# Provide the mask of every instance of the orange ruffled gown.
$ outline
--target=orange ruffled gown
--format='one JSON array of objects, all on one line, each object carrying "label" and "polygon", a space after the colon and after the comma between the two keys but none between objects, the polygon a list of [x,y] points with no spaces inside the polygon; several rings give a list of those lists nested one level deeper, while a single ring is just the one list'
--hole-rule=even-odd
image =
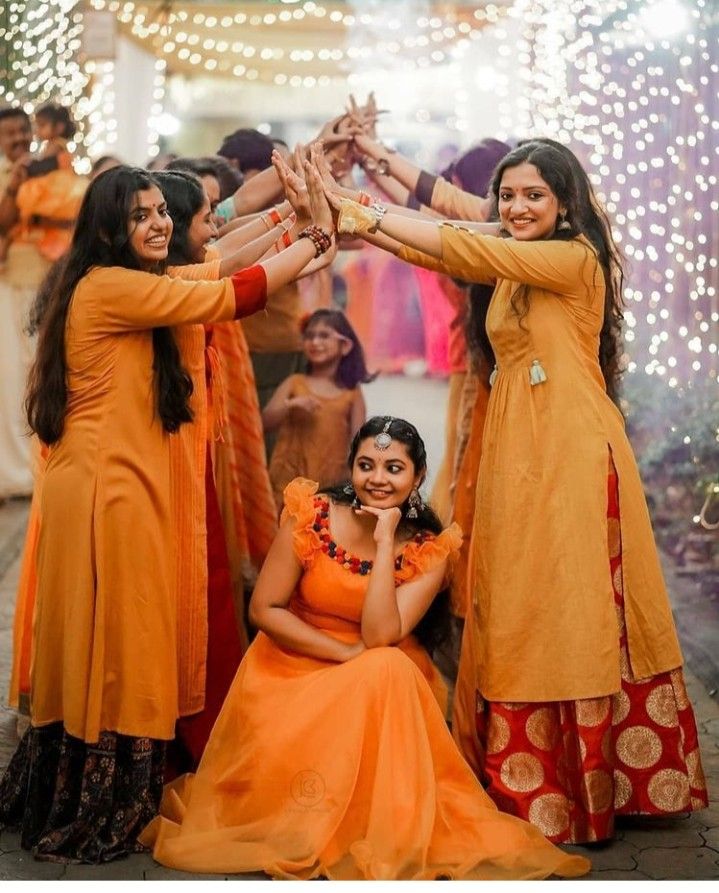
[{"label": "orange ruffled gown", "polygon": [[[260,632],[245,656],[210,739],[197,774],[184,776],[166,788],[160,814],[141,835],[140,842],[154,846],[154,857],[164,865],[189,871],[226,873],[263,871],[277,878],[388,879],[428,879],[440,876],[492,879],[540,878],[555,874],[578,877],[590,868],[587,860],[555,849],[533,826],[497,811],[452,742],[436,694],[442,687],[437,672],[426,653],[411,636],[397,647],[373,648],[345,664],[319,660],[281,648]],[[359,564],[347,557],[343,565],[331,556],[327,498],[315,495],[318,485],[298,478],[285,491],[285,512],[295,518],[294,547],[305,569],[290,608],[307,622],[345,641],[358,640],[362,604],[369,577],[351,570]],[[397,583],[409,581],[457,550],[461,536],[455,526],[437,536],[421,537],[404,547],[396,573]]]}]

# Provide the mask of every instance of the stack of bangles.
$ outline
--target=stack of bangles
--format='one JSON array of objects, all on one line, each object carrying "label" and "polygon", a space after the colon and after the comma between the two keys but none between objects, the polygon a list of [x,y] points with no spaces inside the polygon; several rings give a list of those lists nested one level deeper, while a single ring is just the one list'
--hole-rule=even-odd
[{"label": "stack of bangles", "polygon": [[298,238],[309,238],[313,243],[316,249],[315,258],[323,254],[331,247],[332,239],[332,235],[313,224],[308,226],[298,234]]}]

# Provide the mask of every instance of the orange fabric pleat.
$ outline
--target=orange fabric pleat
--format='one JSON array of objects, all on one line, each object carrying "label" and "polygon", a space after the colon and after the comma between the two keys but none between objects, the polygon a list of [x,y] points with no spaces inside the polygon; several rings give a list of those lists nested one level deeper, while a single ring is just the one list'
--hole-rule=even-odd
[{"label": "orange fabric pleat", "polygon": [[29,707],[31,660],[32,652],[32,628],[37,585],[36,558],[40,525],[40,510],[42,483],[48,448],[33,436],[33,468],[34,486],[23,549],[13,625],[13,650],[8,703],[12,708]]},{"label": "orange fabric pleat", "polygon": [[[246,575],[248,563],[256,572],[261,565],[277,532],[276,509],[268,474],[261,417],[249,350],[240,323],[228,322],[214,325],[212,342],[217,354],[224,384],[223,407],[226,423],[222,428],[222,437],[213,445],[217,491],[230,547],[238,550],[242,574]],[[233,578],[241,572],[233,570]]]}]

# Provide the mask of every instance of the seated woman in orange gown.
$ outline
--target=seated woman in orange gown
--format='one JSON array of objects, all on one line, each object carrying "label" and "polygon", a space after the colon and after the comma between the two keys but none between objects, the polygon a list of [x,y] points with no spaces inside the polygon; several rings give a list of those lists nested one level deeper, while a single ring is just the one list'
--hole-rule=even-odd
[{"label": "seated woman in orange gown", "polygon": [[166,787],[160,814],[140,836],[162,864],[189,871],[218,873],[263,871],[276,878],[411,879],[444,877],[492,879],[582,875],[590,868],[586,859],[562,853],[529,824],[498,811],[460,755],[444,722],[442,679],[418,640],[436,631],[444,597],[436,599],[462,535],[455,526],[445,530],[417,493],[427,470],[424,444],[412,424],[390,417],[374,417],[357,432],[350,451],[351,482],[318,493],[316,483],[299,478],[287,486],[282,524],[258,579],[251,605],[251,618],[261,630],[245,655],[195,776],[187,775]]}]

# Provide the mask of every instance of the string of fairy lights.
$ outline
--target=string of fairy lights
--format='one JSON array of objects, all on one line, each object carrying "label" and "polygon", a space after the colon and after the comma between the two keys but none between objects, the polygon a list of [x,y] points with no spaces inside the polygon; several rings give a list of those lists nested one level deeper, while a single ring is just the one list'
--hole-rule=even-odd
[{"label": "string of fairy lights", "polygon": [[[87,86],[88,77],[78,59],[82,29],[81,0],[17,0],[10,2],[5,1],[0,6],[0,99],[10,103],[19,103],[30,113],[37,105],[52,99],[74,107],[80,100]],[[81,114],[77,116],[80,127],[78,143],[83,142],[85,129]]]},{"label": "string of fairy lights", "polygon": [[584,149],[592,179],[615,224],[615,234],[630,265],[625,338],[630,359],[627,371],[663,377],[670,388],[682,388],[700,374],[719,382],[719,305],[717,259],[719,194],[718,99],[716,87],[718,27],[715,8],[705,0],[685,6],[674,0],[646,4],[624,0],[610,4],[588,0],[521,0],[526,27],[520,52],[533,53],[533,67],[525,70],[525,102],[533,111],[532,129]]},{"label": "string of fairy lights", "polygon": [[[221,74],[253,82],[269,82],[279,86],[327,86],[340,71],[355,64],[411,54],[414,63],[420,67],[446,62],[458,44],[478,39],[483,25],[497,22],[505,10],[493,4],[474,10],[446,8],[441,15],[420,15],[410,21],[398,13],[395,5],[387,4],[388,9],[375,8],[371,13],[353,12],[308,0],[295,8],[256,13],[241,11],[225,15],[209,13],[176,2],[162,15],[156,6],[130,0],[92,0],[93,9],[112,11],[136,40],[152,43],[162,54],[173,58],[174,68],[192,73],[206,72]],[[384,38],[370,42],[345,42],[346,33],[374,27],[381,17]],[[304,47],[281,45],[281,39],[290,27],[296,29],[298,23],[306,25],[310,43]],[[321,36],[311,31],[313,24],[326,22],[337,27]],[[225,33],[240,27],[244,39],[226,39]],[[317,41],[327,39],[327,46],[318,46]]]},{"label": "string of fairy lights", "polygon": [[[407,22],[387,4],[381,14],[381,38],[369,47],[356,39],[337,45],[322,30],[312,49],[281,47],[281,28],[306,22],[311,37],[313,24],[328,21],[353,33],[373,27],[373,14],[349,7],[337,8],[308,0],[300,5],[220,15],[175,2],[160,16],[158,4],[111,0],[89,0],[91,9],[111,12],[155,57],[148,155],[159,152],[158,124],[163,113],[167,75],[182,63],[199,72],[297,87],[321,86],[337,75],[337,66],[366,69],[374,56],[409,60],[418,67],[444,64],[462,54],[469,59],[489,33],[502,31],[495,60],[477,59],[495,82],[505,128],[515,127],[514,136],[549,135],[578,149],[615,224],[615,235],[633,269],[627,289],[626,338],[630,372],[662,377],[671,389],[688,386],[696,375],[719,380],[719,275],[715,250],[718,242],[719,104],[717,93],[717,11],[710,0],[516,0],[511,7],[488,5],[476,10],[415,15]],[[72,106],[79,125],[77,148],[82,171],[90,165],[86,158],[111,151],[117,136],[114,61],[80,61],[83,20],[81,0],[16,0],[3,4],[0,14],[0,98],[31,108],[51,97]],[[456,100],[455,126],[464,130],[472,93],[463,84]],[[519,39],[501,29],[510,20],[520,25]],[[222,36],[239,27],[243,38],[231,43]]]}]

